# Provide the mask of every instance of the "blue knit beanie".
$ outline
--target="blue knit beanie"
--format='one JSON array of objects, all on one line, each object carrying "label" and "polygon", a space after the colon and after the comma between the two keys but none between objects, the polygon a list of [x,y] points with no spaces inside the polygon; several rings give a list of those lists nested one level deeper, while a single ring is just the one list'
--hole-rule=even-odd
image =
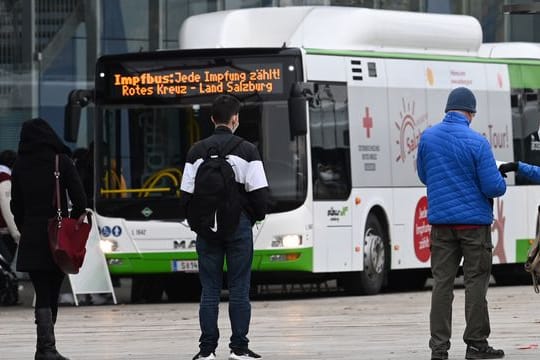
[{"label": "blue knit beanie", "polygon": [[453,110],[460,110],[473,113],[476,113],[476,100],[474,95],[470,89],[464,87],[460,87],[451,91],[448,97],[447,104],[445,110],[447,112]]}]

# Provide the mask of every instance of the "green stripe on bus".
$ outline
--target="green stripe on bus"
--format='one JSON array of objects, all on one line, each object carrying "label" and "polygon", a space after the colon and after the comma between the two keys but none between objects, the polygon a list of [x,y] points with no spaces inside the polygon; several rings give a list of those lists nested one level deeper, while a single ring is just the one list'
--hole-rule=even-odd
[{"label": "green stripe on bus", "polygon": [[307,54],[318,55],[345,56],[398,59],[419,60],[448,61],[484,63],[507,64],[509,68],[509,75],[511,88],[523,88],[540,89],[540,60],[514,59],[495,59],[475,57],[419,54],[385,53],[381,52],[359,51],[333,50],[315,49],[306,49]]},{"label": "green stripe on bus", "polygon": [[516,263],[525,263],[527,259],[528,253],[529,250],[534,240],[535,239],[517,239],[516,242]]},{"label": "green stripe on bus", "polygon": [[[181,253],[173,252],[161,252],[159,253],[146,253],[142,254],[136,253],[112,253],[106,254],[106,258],[109,264],[109,270],[112,275],[127,275],[153,273],[172,273],[172,260],[197,260],[196,252],[185,252]],[[300,249],[281,249],[255,250],[252,268],[253,271],[302,271],[311,272],[313,269],[313,248],[302,248]],[[280,256],[292,256],[298,254],[297,259],[280,261],[278,260]]]},{"label": "green stripe on bus", "polygon": [[519,65],[509,64],[510,82],[512,88],[523,88],[540,89],[540,65],[535,66],[531,65]]}]

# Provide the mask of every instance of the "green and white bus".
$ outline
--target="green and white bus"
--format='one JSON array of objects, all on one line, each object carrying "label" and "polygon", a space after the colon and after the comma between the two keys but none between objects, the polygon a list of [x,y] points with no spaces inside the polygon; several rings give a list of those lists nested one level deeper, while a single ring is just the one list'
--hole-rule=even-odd
[{"label": "green and white bus", "polygon": [[[135,286],[146,298],[159,297],[163,288],[173,300],[195,291],[197,264],[194,233],[178,219],[179,186],[186,154],[191,144],[213,132],[209,116],[210,103],[217,94],[230,93],[242,100],[240,135],[258,146],[270,185],[271,203],[269,216],[253,228],[255,253],[253,264],[254,279],[286,281],[295,277],[334,278],[351,293],[375,294],[391,282],[412,287],[423,285],[429,272],[430,256],[426,193],[415,172],[417,142],[423,130],[441,120],[449,90],[464,85],[475,91],[479,110],[471,127],[487,136],[497,160],[540,162],[539,122],[540,118],[540,45],[522,43],[482,44],[482,29],[474,17],[335,7],[290,7],[234,10],[193,16],[185,21],[179,33],[179,50],[102,56],[97,62],[95,82],[95,206],[101,239],[111,275],[135,277]],[[537,206],[540,202],[540,188],[509,175],[507,193],[494,201],[494,279],[507,282],[510,268],[521,267],[536,229]]]}]

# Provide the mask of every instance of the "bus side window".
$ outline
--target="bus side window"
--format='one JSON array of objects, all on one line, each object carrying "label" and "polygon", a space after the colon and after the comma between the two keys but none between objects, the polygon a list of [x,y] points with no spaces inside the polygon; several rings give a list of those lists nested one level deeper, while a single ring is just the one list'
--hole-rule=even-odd
[{"label": "bus side window", "polygon": [[[513,91],[512,98],[512,113],[514,129],[514,160],[540,166],[540,106],[539,89],[521,89],[517,91]],[[521,185],[526,185],[531,184],[531,182],[516,174],[516,184]]]},{"label": "bus side window", "polygon": [[312,156],[313,194],[315,200],[340,200],[347,199],[351,190],[351,173],[349,139],[349,126],[346,84],[322,84],[318,83],[313,86],[315,91],[313,101],[310,102],[310,125]]}]

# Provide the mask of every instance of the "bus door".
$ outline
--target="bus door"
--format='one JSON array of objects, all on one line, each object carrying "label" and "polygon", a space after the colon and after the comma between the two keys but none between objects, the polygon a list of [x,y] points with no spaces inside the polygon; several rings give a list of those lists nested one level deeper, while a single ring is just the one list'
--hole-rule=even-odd
[{"label": "bus door", "polygon": [[345,84],[325,83],[314,83],[314,96],[310,103],[311,164],[313,181],[314,247],[314,271],[334,272],[351,270],[352,250],[352,222],[350,198],[351,188],[350,154],[349,143],[349,128],[347,104],[347,89]]}]

